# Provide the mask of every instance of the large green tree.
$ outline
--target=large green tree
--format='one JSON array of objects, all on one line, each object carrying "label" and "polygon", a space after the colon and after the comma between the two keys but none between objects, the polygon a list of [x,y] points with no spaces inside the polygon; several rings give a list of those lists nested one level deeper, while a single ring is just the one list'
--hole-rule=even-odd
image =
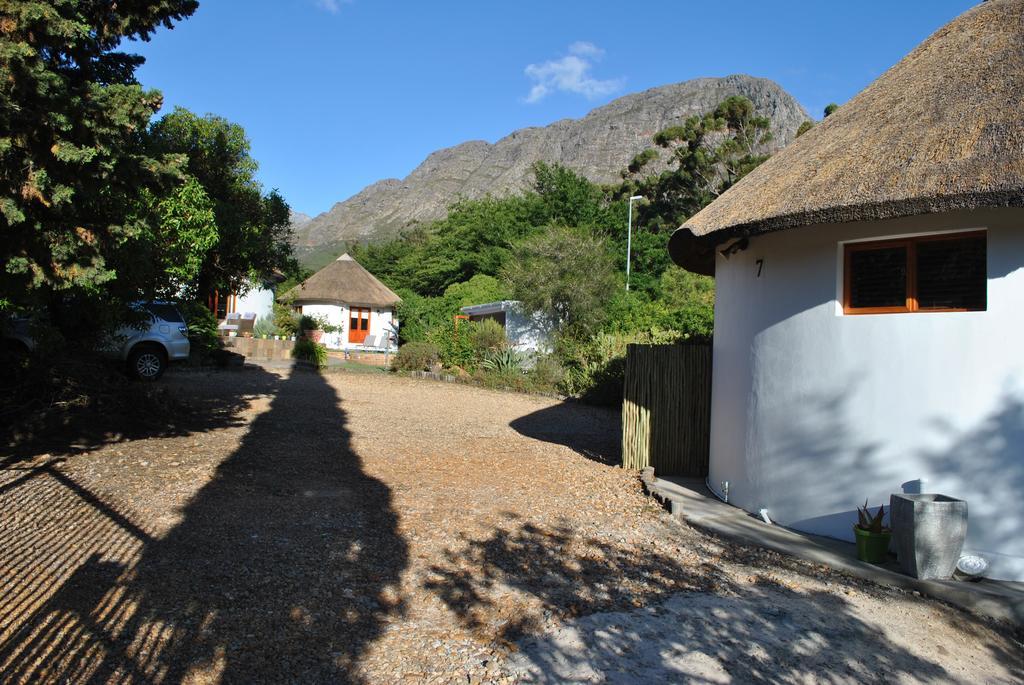
[{"label": "large green tree", "polygon": [[276,272],[291,274],[299,269],[292,248],[289,206],[276,190],[265,192],[256,177],[258,164],[251,154],[251,145],[242,126],[215,115],[200,116],[182,108],[177,108],[153,124],[149,133],[149,144],[155,155],[185,155],[187,173],[198,182],[212,202],[218,238],[207,250],[201,263],[192,294],[201,296],[214,289],[236,292],[243,291],[252,282],[267,278]]},{"label": "large green tree", "polygon": [[424,296],[440,297],[451,284],[464,282],[477,275],[497,276],[510,258],[516,245],[551,224],[579,226],[607,235],[612,225],[625,226],[625,203],[615,203],[623,207],[610,207],[601,188],[568,168],[538,162],[534,167],[535,181],[532,189],[518,195],[456,201],[445,218],[417,228],[396,240],[353,248],[353,256],[391,287],[410,289]]},{"label": "large green tree", "polygon": [[605,238],[581,228],[556,225],[525,240],[517,246],[512,257],[503,268],[503,275],[515,299],[520,301],[528,311],[540,312],[554,322],[560,335],[580,339],[596,331],[607,317],[607,302],[620,283]]},{"label": "large green tree", "polygon": [[[145,146],[145,132],[150,119],[162,104],[159,92],[142,89],[133,75],[143,58],[118,50],[126,39],[148,39],[160,25],[168,28],[197,9],[195,0],[143,0],[119,3],[88,0],[0,0],[0,256],[0,307],[52,303],[55,296],[100,300],[139,289],[137,284],[119,278],[119,258],[125,255],[127,246],[152,234],[161,203],[144,199],[140,191],[147,188],[154,198],[172,195],[183,180],[178,157],[151,153]],[[179,197],[181,207],[190,202],[201,213],[204,200],[193,193],[193,198]]]},{"label": "large green tree", "polygon": [[621,196],[640,194],[648,200],[639,208],[638,223],[648,230],[673,230],[769,157],[767,146],[772,137],[769,118],[757,114],[751,101],[743,96],[732,96],[722,101],[713,112],[688,118],[682,125],[667,128],[654,136],[654,143],[669,154],[668,169],[656,175],[644,176],[646,166],[659,156],[654,149],[637,155],[624,174],[625,181],[617,193]]}]

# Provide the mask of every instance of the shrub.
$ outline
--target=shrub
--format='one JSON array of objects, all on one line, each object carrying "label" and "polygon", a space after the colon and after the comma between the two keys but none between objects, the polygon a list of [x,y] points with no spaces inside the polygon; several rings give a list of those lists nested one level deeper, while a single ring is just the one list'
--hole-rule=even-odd
[{"label": "shrub", "polygon": [[431,330],[428,336],[428,341],[436,347],[442,365],[447,368],[460,367],[467,370],[472,370],[475,366],[476,359],[470,335],[472,326],[465,323],[456,326],[454,320],[448,320],[445,324]]},{"label": "shrub", "polygon": [[261,338],[265,336],[271,336],[275,335],[276,328],[271,320],[269,321],[267,317],[257,318],[254,324],[253,335],[257,338]]},{"label": "shrub", "polygon": [[200,302],[182,303],[179,308],[186,322],[188,329],[188,335],[191,343],[198,347],[198,351],[208,351],[219,348],[218,322],[215,316],[206,305]]},{"label": "shrub", "polygon": [[298,319],[294,312],[286,305],[275,303],[273,307],[273,322],[276,330],[274,334],[289,337],[296,335],[298,330]]},{"label": "shrub", "polygon": [[403,345],[413,342],[423,342],[427,340],[429,332],[433,329],[444,324],[450,317],[448,306],[443,298],[429,297],[424,297],[409,289],[400,289],[397,293],[403,299],[397,306],[397,315],[402,324],[399,333],[399,344]]},{"label": "shrub", "polygon": [[292,356],[297,359],[314,363],[317,368],[325,368],[327,364],[327,351],[324,345],[308,339],[301,339],[296,342],[292,352]]},{"label": "shrub", "polygon": [[640,341],[638,335],[620,335],[603,333],[585,342],[581,342],[563,339],[559,341],[561,355],[566,367],[562,387],[565,393],[598,404],[614,404],[621,402],[624,379],[626,346],[631,343]]},{"label": "shrub", "polygon": [[539,391],[553,393],[559,389],[565,377],[565,371],[555,355],[540,355],[535,358],[532,366],[527,373],[533,386]]},{"label": "shrub", "polygon": [[412,342],[401,345],[392,362],[392,368],[401,371],[421,371],[428,370],[439,362],[440,356],[436,346],[427,342]]},{"label": "shrub", "polygon": [[474,351],[478,359],[485,359],[494,352],[508,347],[505,328],[497,321],[493,319],[484,319],[473,323],[470,327],[470,338]]},{"label": "shrub", "polygon": [[299,328],[301,331],[312,330],[319,330],[327,332],[333,332],[337,330],[337,327],[331,326],[328,321],[327,317],[323,315],[304,315],[299,318]]},{"label": "shrub", "polygon": [[511,348],[504,348],[491,353],[483,362],[481,366],[484,370],[504,374],[521,373],[523,370],[524,358],[522,354]]}]

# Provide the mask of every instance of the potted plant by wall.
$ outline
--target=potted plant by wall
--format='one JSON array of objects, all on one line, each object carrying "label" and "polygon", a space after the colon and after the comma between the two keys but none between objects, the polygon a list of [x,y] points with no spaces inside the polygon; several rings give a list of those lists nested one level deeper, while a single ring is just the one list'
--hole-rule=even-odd
[{"label": "potted plant by wall", "polygon": [[324,334],[324,327],[327,323],[320,317],[316,317],[304,315],[300,318],[299,327],[305,337],[315,342],[319,342]]},{"label": "potted plant by wall", "polygon": [[948,495],[923,493],[919,494],[906,493],[892,495],[890,499],[890,510],[892,523],[895,530],[895,548],[901,569],[906,574],[923,579],[945,579],[952,576],[964,545],[968,524],[968,509],[966,501]]},{"label": "potted plant by wall", "polygon": [[867,499],[864,506],[858,508],[858,521],[854,526],[858,559],[870,563],[876,564],[885,562],[893,532],[889,526],[884,525],[885,511],[881,504],[873,516],[868,508]]}]

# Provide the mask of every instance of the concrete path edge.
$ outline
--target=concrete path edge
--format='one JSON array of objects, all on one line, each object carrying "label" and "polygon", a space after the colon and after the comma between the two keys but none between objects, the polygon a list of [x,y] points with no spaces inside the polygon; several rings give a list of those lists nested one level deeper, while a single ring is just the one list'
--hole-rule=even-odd
[{"label": "concrete path edge", "polygon": [[833,568],[855,577],[937,599],[973,614],[1006,622],[1019,631],[1024,629],[1024,584],[987,581],[976,582],[920,580],[883,566],[878,566],[859,561],[851,552],[853,544],[802,533],[776,525],[769,525],[744,511],[721,501],[711,493],[701,479],[656,478],[652,467],[641,471],[641,479],[648,494],[661,501],[672,514],[694,527],[720,537],[749,545],[758,546]]}]

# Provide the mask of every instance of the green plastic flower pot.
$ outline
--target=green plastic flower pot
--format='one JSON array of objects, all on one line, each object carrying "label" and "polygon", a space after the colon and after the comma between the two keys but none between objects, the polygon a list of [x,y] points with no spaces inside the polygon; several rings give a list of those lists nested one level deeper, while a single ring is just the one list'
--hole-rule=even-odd
[{"label": "green plastic flower pot", "polygon": [[854,526],[858,559],[870,563],[877,564],[882,563],[886,560],[892,534],[892,532],[876,533]]}]

